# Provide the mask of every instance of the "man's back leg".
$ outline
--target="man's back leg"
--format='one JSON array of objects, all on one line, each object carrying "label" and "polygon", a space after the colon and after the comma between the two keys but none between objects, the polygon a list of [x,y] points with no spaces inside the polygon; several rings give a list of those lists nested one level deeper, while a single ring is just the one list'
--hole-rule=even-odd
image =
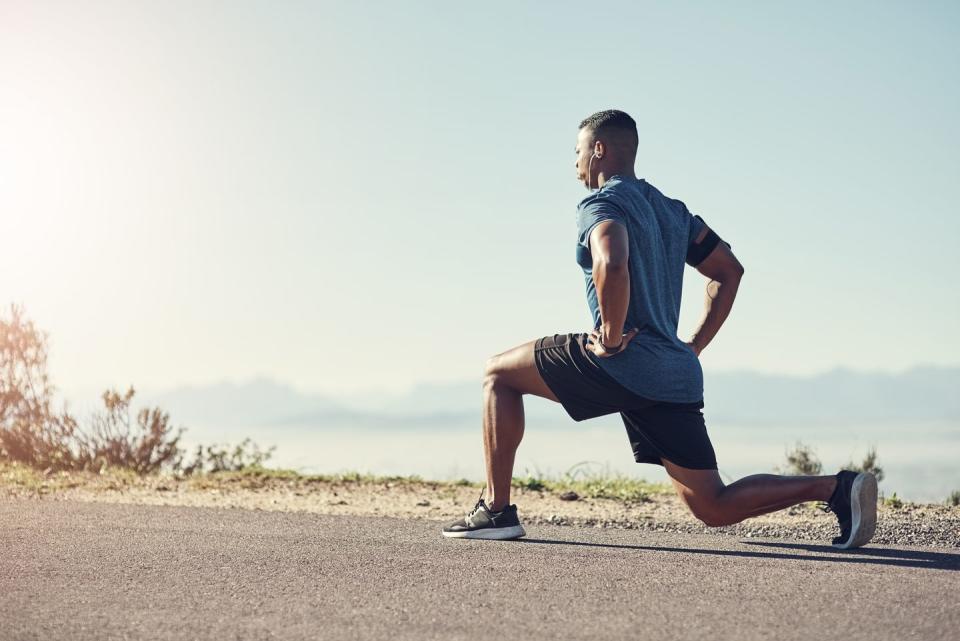
[{"label": "man's back leg", "polygon": [[720,526],[733,524],[755,516],[779,510],[808,501],[827,501],[832,495],[837,483],[837,476],[785,476],[769,474],[758,474],[745,477],[729,485],[725,485],[716,469],[706,470],[692,469],[679,466],[667,460],[661,459],[680,497],[695,516],[709,526]]},{"label": "man's back leg", "polygon": [[730,525],[751,517],[779,510],[807,501],[827,501],[826,510],[836,513],[841,533],[832,540],[832,546],[841,549],[856,548],[868,542],[875,533],[877,492],[876,479],[872,473],[843,470],[832,476],[786,476],[767,474],[758,474],[743,478],[730,485],[724,485],[716,469],[692,469],[679,466],[665,459],[661,459],[679,495],[697,517],[709,526]]}]

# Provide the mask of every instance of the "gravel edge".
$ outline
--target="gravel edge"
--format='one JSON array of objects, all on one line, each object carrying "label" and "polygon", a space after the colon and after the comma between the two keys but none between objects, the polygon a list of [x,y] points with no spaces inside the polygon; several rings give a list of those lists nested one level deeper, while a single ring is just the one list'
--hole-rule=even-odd
[{"label": "gravel edge", "polygon": [[[231,477],[219,479],[213,477],[187,480],[154,476],[143,477],[60,473],[51,477],[22,477],[0,469],[0,496],[49,500],[71,500],[135,504],[238,508],[242,509],[401,517],[441,521],[459,518],[477,502],[479,487],[431,481],[321,481],[298,478],[286,479]],[[819,509],[816,503],[807,503],[724,527],[708,527],[693,517],[675,494],[655,492],[638,501],[598,498],[561,499],[559,493],[515,488],[510,501],[517,504],[523,524],[547,524],[580,527],[682,532],[722,536],[778,538],[828,545],[839,530],[834,516]],[[871,544],[951,548],[960,548],[960,507],[945,505],[883,502],[879,505],[877,530]]]}]

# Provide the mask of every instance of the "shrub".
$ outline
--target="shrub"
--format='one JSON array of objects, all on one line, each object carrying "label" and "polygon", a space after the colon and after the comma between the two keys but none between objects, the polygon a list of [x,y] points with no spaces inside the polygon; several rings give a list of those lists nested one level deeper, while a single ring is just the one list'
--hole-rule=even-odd
[{"label": "shrub", "polygon": [[167,414],[156,408],[143,408],[137,413],[135,426],[131,425],[130,402],[136,391],[132,386],[122,395],[111,389],[102,394],[105,410],[93,414],[88,434],[77,430],[75,441],[77,453],[77,466],[86,469],[101,470],[108,466],[121,467],[142,474],[157,472],[164,467],[177,469],[182,452],[178,444],[184,428],[180,428],[174,436]]},{"label": "shrub", "polygon": [[50,383],[46,370],[47,356],[47,335],[36,328],[32,322],[24,318],[22,307],[11,305],[9,319],[0,318],[0,458],[23,462],[33,467],[47,469],[69,469],[77,467],[76,452],[71,447],[78,430],[77,422],[66,411],[56,412],[51,408],[54,389]]},{"label": "shrub", "polygon": [[271,446],[265,453],[247,437],[242,442],[231,449],[229,445],[198,445],[192,461],[184,466],[180,460],[174,467],[180,474],[210,473],[226,471],[239,471],[247,469],[262,467],[262,463],[270,458],[276,446]]},{"label": "shrub", "polygon": [[859,472],[871,472],[875,475],[878,482],[884,479],[884,471],[877,463],[877,454],[876,447],[872,446],[868,451],[861,464],[856,464],[851,461],[842,469],[846,469]]},{"label": "shrub", "polygon": [[960,490],[954,490],[948,497],[946,500],[946,504],[953,506],[960,506]]},{"label": "shrub", "polygon": [[157,408],[143,408],[137,413],[135,422],[131,420],[130,402],[135,393],[132,386],[124,394],[109,389],[102,394],[104,409],[93,413],[86,431],[66,410],[52,410],[53,387],[47,374],[47,334],[37,329],[31,321],[25,319],[22,307],[11,305],[10,319],[0,318],[0,459],[18,461],[35,468],[50,470],[83,470],[100,471],[109,466],[124,468],[142,474],[156,472],[163,468],[188,474],[198,471],[237,470],[247,466],[258,466],[270,457],[273,449],[263,452],[254,444],[249,452],[250,439],[230,450],[227,446],[200,446],[193,461],[185,467],[179,443],[184,427],[173,433],[168,414]]},{"label": "shrub", "polygon": [[526,477],[513,477],[512,482],[512,486],[531,491],[544,491],[547,487],[545,480],[539,477],[528,473]]},{"label": "shrub", "polygon": [[820,475],[822,471],[822,464],[816,455],[812,447],[804,445],[799,440],[793,450],[786,451],[786,465],[781,467],[775,467],[774,469],[778,474],[787,475]]}]

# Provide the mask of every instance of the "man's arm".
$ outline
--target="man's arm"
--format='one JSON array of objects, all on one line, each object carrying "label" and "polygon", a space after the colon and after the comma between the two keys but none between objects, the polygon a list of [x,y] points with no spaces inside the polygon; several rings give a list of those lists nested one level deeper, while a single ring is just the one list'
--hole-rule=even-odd
[{"label": "man's arm", "polygon": [[[730,313],[744,270],[727,243],[721,241],[703,261],[696,265],[696,269],[710,279],[706,286],[705,313],[700,325],[690,342],[698,356],[716,335]],[[701,242],[709,232],[709,228],[705,227],[695,242]]]},{"label": "man's arm", "polygon": [[590,235],[589,242],[592,258],[592,275],[596,289],[601,319],[601,341],[608,346],[615,346],[621,342],[625,322],[629,304],[630,284],[628,265],[629,247],[627,228],[622,224],[611,220],[605,220],[596,225]]}]

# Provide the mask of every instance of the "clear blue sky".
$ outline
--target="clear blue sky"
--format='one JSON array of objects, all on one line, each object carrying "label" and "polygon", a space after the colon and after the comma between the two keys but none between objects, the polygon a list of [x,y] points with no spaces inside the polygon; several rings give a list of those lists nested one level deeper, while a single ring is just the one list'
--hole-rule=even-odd
[{"label": "clear blue sky", "polygon": [[[739,368],[808,375],[837,366],[894,372],[919,364],[960,364],[957,195],[960,188],[960,12],[956,3],[739,3],[737,8],[685,3],[489,3],[464,9],[448,3],[279,3],[265,2],[0,3],[0,303],[19,302],[51,336],[51,375],[67,391],[125,384],[153,387],[269,376],[310,391],[401,390],[419,381],[480,380],[485,357],[549,333],[588,330],[590,321],[575,255],[575,206],[587,191],[575,180],[573,151],[579,120],[600,108],[624,108],[639,122],[637,174],[688,205],[731,243],[747,271],[731,317],[701,358],[708,373]],[[702,315],[704,279],[688,269],[679,334],[687,339]]]}]

